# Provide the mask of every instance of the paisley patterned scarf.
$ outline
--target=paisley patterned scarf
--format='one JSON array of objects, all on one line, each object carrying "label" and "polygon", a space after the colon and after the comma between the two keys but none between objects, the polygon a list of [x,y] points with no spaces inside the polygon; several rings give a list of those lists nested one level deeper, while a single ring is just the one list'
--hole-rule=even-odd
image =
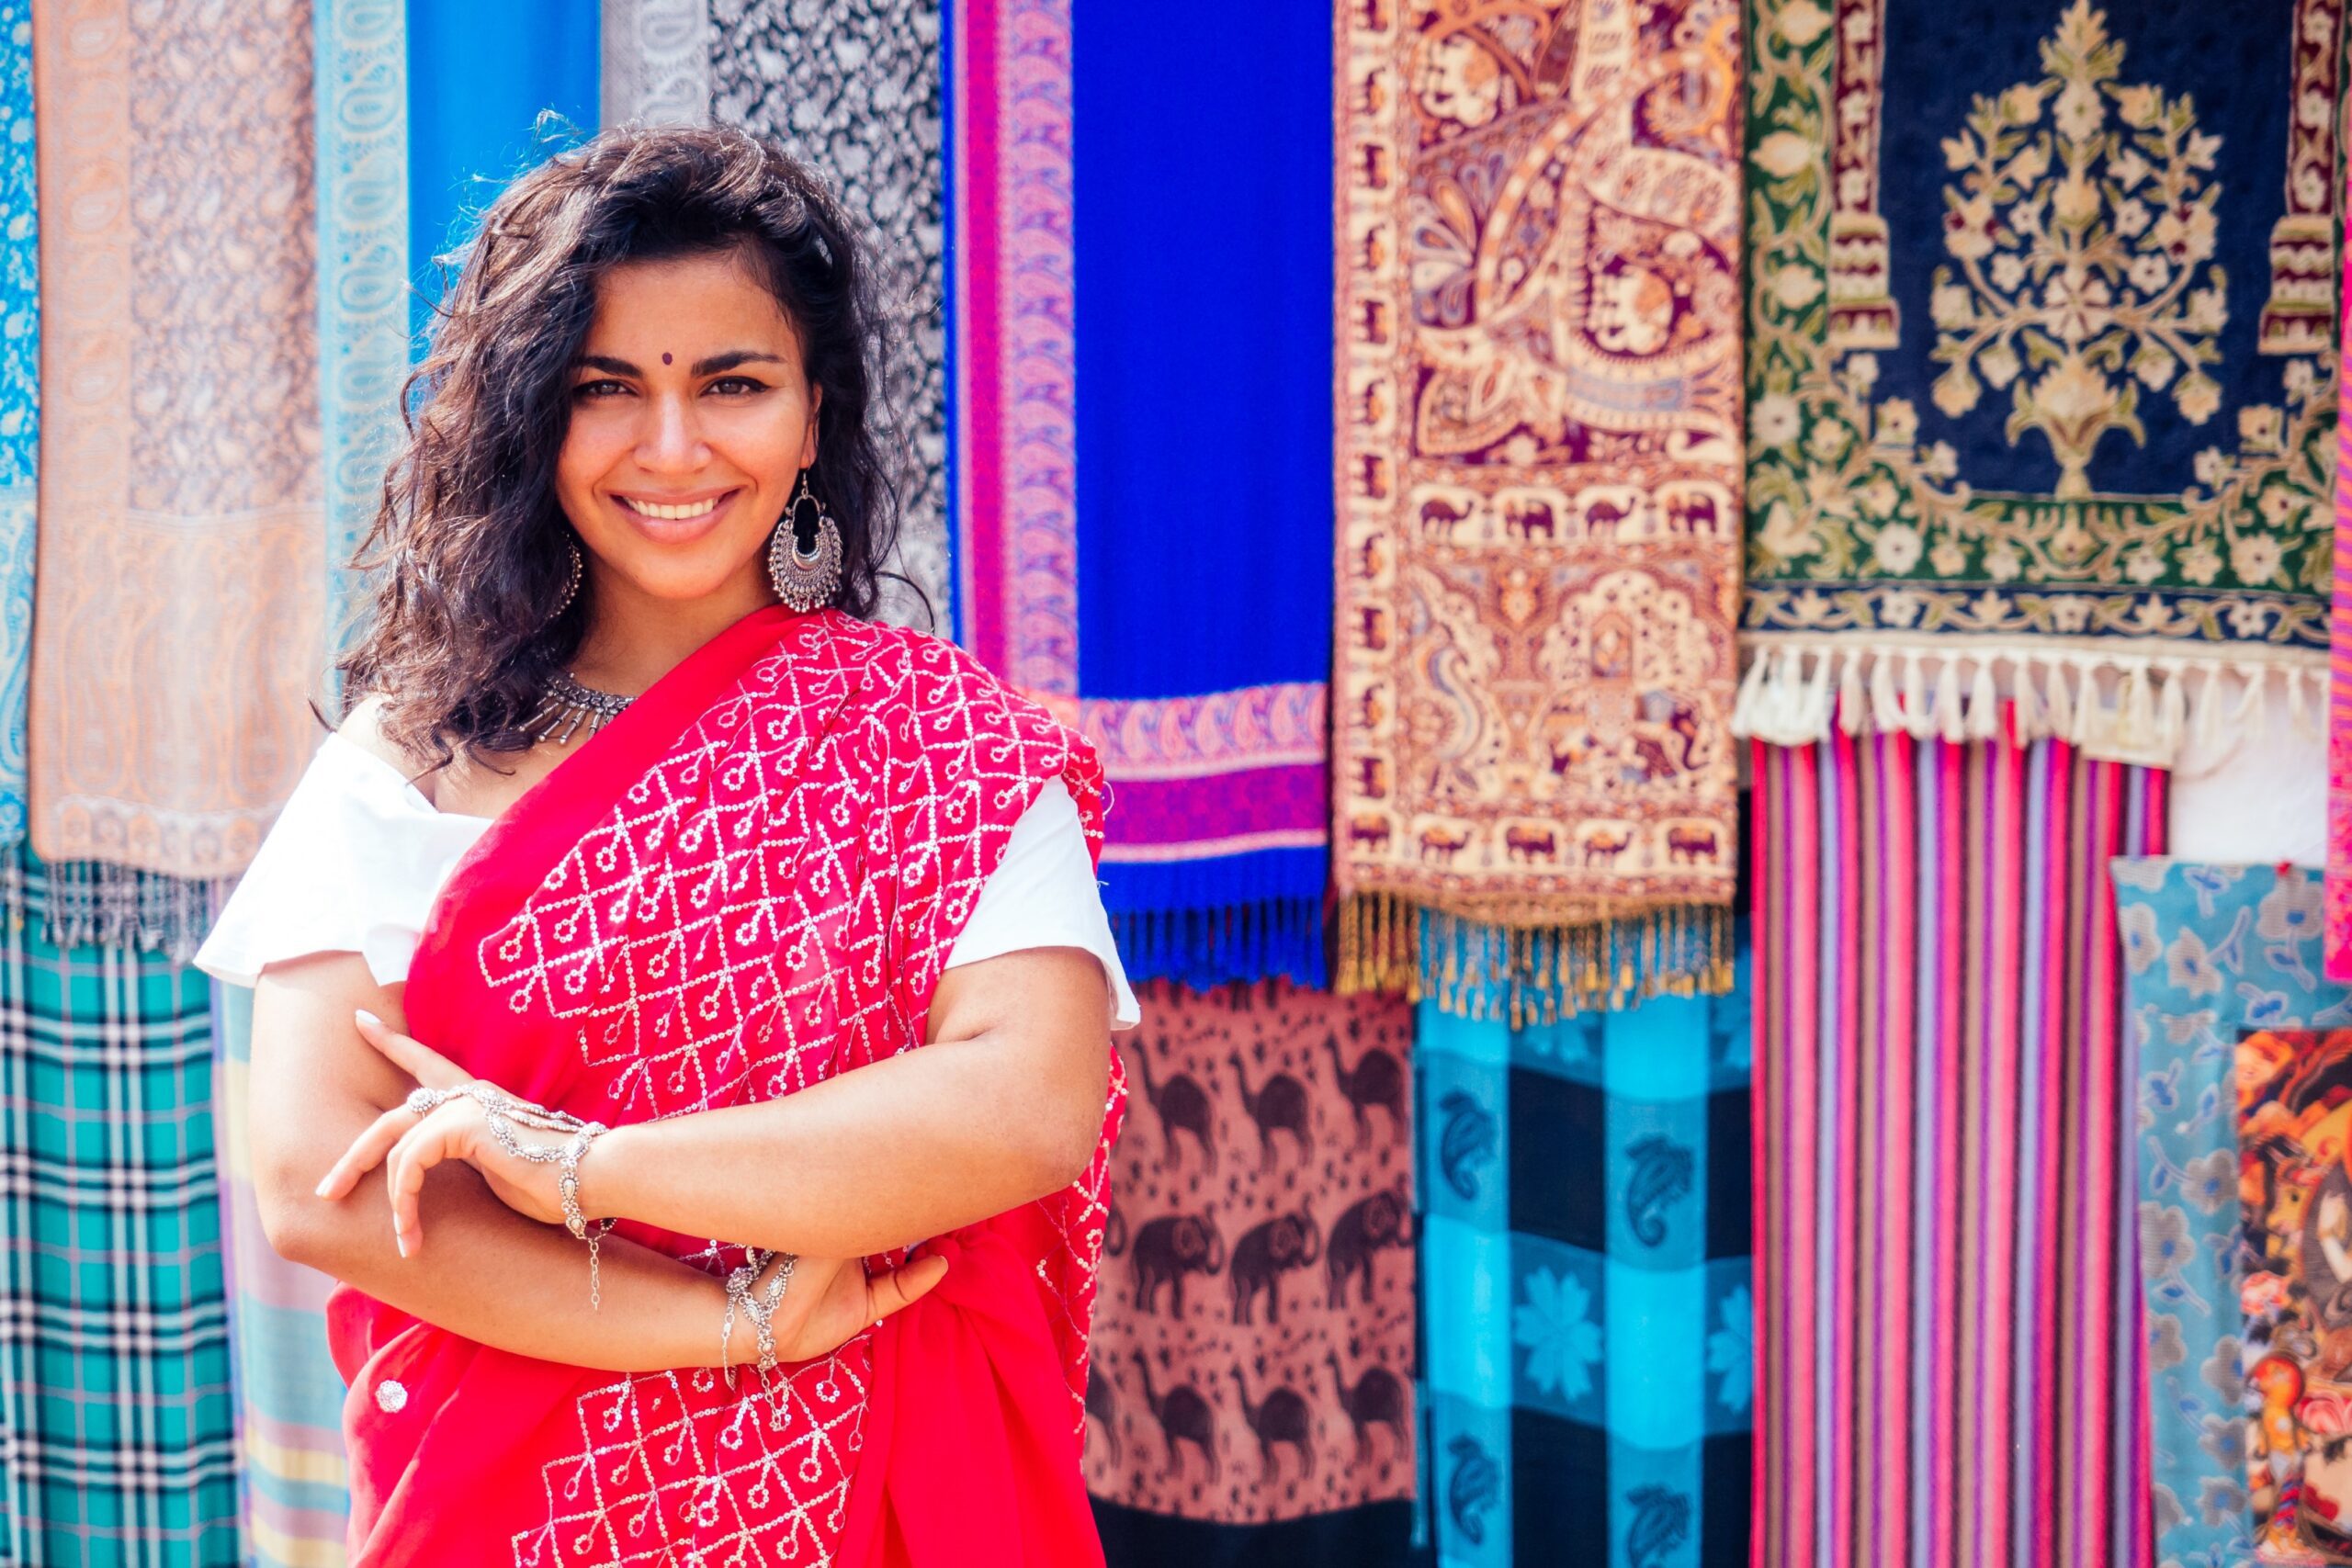
[{"label": "paisley patterned scarf", "polygon": [[1335,884],[1342,898],[1340,987],[1419,987],[1454,1011],[1521,1021],[1668,990],[1729,989],[1737,845],[1736,758],[1726,733],[1735,694],[1740,477],[1738,68],[1740,13],[1728,0],[1677,0],[1641,8],[1552,1],[1502,10],[1350,5],[1340,11],[1338,69],[1338,649],[1331,693]]},{"label": "paisley patterned scarf", "polygon": [[[1063,779],[1100,846],[1100,770],[1079,740],[946,643],[827,612],[803,617],[776,607],[748,615],[678,667],[489,829],[453,875],[415,957],[406,997],[412,1026],[463,1065],[541,1102],[617,1125],[769,1099],[915,1047],[945,959],[1018,818],[1047,779]],[[1095,1160],[1072,1188],[930,1244],[956,1261],[934,1296],[778,1381],[773,1397],[700,1368],[628,1377],[559,1366],[478,1346],[345,1289],[331,1309],[337,1362],[348,1380],[355,1563],[511,1562],[531,1568],[702,1561],[754,1563],[972,1561],[963,1538],[1002,1544],[1008,1561],[1099,1562],[1080,1477],[1087,1337],[1123,1082],[1114,1079]],[[717,1270],[741,1256],[725,1243],[624,1225],[621,1232]],[[405,1400],[376,1397],[389,1379]]]}]

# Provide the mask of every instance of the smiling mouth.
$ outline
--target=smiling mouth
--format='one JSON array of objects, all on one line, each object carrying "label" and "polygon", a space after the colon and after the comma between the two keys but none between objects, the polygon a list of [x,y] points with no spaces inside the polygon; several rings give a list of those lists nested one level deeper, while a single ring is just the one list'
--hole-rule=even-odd
[{"label": "smiling mouth", "polygon": [[692,521],[707,516],[732,497],[735,491],[731,490],[700,499],[674,503],[665,503],[641,498],[620,496],[615,498],[622,507],[647,520],[673,523]]}]

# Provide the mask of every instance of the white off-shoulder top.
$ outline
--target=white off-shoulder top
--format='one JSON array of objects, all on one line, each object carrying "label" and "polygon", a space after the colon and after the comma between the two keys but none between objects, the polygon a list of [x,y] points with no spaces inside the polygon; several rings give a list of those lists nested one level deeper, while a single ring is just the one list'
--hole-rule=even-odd
[{"label": "white off-shoulder top", "polygon": [[[323,742],[195,958],[196,965],[223,981],[252,986],[268,964],[331,951],[357,953],[379,985],[404,981],[432,905],[458,861],[492,819],[441,811],[384,759],[336,734]],[[1021,818],[946,961],[948,969],[1028,948],[1068,946],[1095,953],[1110,983],[1113,1028],[1137,1024],[1139,1009],[1115,949],[1074,801],[1059,780],[1053,780]]]}]

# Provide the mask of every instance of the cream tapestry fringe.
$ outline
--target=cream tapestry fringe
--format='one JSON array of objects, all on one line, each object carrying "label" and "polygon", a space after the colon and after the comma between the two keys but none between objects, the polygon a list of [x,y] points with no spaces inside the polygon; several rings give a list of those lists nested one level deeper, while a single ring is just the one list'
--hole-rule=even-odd
[{"label": "cream tapestry fringe", "polygon": [[1950,641],[1910,647],[1874,637],[1869,644],[1777,637],[1753,648],[1734,710],[1732,733],[1783,746],[1808,745],[1832,734],[1899,733],[1953,741],[1990,739],[2000,733],[2004,704],[2012,704],[2018,739],[2060,739],[2094,759],[2192,772],[2211,766],[2235,747],[2263,739],[2271,682],[2282,685],[2290,721],[2302,733],[2315,733],[2325,701],[2326,656],[2316,652],[2293,662],[2187,657],[2063,647],[1955,649]]}]

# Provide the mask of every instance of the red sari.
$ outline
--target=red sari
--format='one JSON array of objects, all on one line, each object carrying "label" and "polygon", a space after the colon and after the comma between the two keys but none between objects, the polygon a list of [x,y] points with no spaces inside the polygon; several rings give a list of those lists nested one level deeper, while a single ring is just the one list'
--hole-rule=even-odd
[{"label": "red sari", "polygon": [[[830,612],[803,615],[777,608],[749,615],[685,660],[496,820],[460,863],[435,909],[406,984],[411,1030],[470,1071],[538,1102],[616,1125],[768,1099],[918,1045],[944,960],[1018,819],[1047,779],[1064,780],[1100,852],[1101,772],[1085,744],[947,643]],[[746,1375],[732,1391],[708,1368],[628,1377],[534,1360],[463,1339],[345,1287],[330,1304],[332,1347],[346,1381],[353,1563],[545,1567],[1101,1562],[1080,1472],[1087,1336],[1107,1201],[1107,1162],[1125,1098],[1115,1065],[1095,1159],[1072,1188],[930,1244],[952,1267],[933,1294],[763,1391]],[[741,1257],[721,1238],[686,1237],[625,1223],[620,1232],[718,1271]]]}]

